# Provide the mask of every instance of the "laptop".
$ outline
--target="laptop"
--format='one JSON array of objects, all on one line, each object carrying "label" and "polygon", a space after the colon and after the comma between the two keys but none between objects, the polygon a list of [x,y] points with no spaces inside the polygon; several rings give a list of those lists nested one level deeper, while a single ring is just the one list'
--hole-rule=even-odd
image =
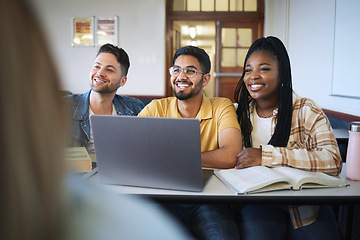
[{"label": "laptop", "polygon": [[[196,119],[180,118],[166,118],[146,117],[99,115],[92,115],[90,118],[92,127],[99,179],[102,183],[143,187],[190,191],[201,191],[207,179],[202,180],[201,155],[200,121]],[[203,176],[207,178],[212,174],[207,173]]]}]

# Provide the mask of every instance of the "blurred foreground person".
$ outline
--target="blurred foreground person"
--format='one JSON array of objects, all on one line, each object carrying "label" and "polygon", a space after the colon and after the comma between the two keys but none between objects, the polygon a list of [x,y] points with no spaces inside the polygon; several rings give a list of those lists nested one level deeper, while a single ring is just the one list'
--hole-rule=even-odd
[{"label": "blurred foreground person", "polygon": [[0,238],[8,240],[19,239],[78,239],[188,239],[173,221],[162,212],[151,204],[129,196],[116,196],[86,182],[65,176],[63,169],[63,155],[65,140],[64,111],[61,106],[58,79],[40,30],[26,3],[20,0],[4,0],[0,9],[1,29],[3,35],[0,39],[1,69],[0,107],[1,115],[1,152],[2,172],[0,176],[3,191],[0,203],[1,207]]}]

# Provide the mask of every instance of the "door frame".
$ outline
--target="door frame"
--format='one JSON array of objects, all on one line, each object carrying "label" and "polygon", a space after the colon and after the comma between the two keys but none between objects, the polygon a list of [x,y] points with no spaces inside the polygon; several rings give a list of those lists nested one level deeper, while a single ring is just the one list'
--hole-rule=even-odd
[{"label": "door frame", "polygon": [[[264,28],[264,0],[257,0],[257,4],[258,10],[257,12],[203,12],[177,11],[173,11],[173,0],[166,0],[166,31],[165,35],[166,48],[165,50],[166,54],[165,58],[166,62],[166,69],[165,76],[166,81],[165,86],[165,92],[166,96],[172,96],[173,92],[169,80],[169,76],[168,69],[172,66],[173,50],[173,31],[172,27],[174,21],[205,21],[245,23],[254,23],[258,24],[258,30],[256,39],[263,36]],[[218,72],[218,61],[216,60],[216,63],[211,64],[217,67],[214,72]],[[216,46],[216,55],[214,59],[219,59],[218,54],[218,46]],[[216,86],[216,91],[218,91],[218,86]],[[216,44],[218,42],[216,38]]]}]

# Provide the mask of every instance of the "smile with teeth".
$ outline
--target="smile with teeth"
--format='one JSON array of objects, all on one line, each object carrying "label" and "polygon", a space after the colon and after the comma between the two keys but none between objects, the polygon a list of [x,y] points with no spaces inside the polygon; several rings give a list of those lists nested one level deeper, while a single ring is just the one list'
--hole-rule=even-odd
[{"label": "smile with teeth", "polygon": [[263,84],[249,84],[250,90],[252,91],[256,91],[263,87],[265,85]]},{"label": "smile with teeth", "polygon": [[190,87],[192,85],[190,83],[178,82],[177,81],[176,85],[178,88],[183,89]]},{"label": "smile with teeth", "polygon": [[100,84],[106,83],[106,81],[98,78],[94,78],[94,81]]}]

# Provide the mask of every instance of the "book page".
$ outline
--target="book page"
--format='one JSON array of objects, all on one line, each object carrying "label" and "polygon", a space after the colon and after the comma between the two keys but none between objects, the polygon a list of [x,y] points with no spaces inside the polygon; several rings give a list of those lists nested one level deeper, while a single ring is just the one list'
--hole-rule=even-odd
[{"label": "book page", "polygon": [[[257,166],[241,169],[231,169],[216,171],[215,173],[221,180],[225,181],[227,185],[232,185],[228,186],[233,190],[236,189],[237,193],[246,193],[258,190],[266,186],[268,186],[276,182],[286,182],[286,188],[290,188],[289,179],[283,176],[278,173],[273,171],[273,170],[263,166]],[[284,185],[282,185],[280,189],[284,189]]]},{"label": "book page", "polygon": [[66,169],[72,172],[87,172],[91,170],[92,168],[91,160],[89,155],[85,147],[67,147],[69,148],[65,148],[65,152],[64,156],[65,164]]},{"label": "book page", "polygon": [[85,147],[67,147],[65,150],[65,160],[86,160],[90,159],[89,155]]},{"label": "book page", "polygon": [[307,183],[309,188],[310,187],[314,188],[319,187],[332,186],[335,187],[346,186],[345,182],[344,182],[340,179],[337,177],[331,176],[327,174],[319,172],[312,172],[298,169],[289,167],[275,167],[274,170],[292,179],[294,187],[293,188],[298,190],[302,187],[306,187]]}]

